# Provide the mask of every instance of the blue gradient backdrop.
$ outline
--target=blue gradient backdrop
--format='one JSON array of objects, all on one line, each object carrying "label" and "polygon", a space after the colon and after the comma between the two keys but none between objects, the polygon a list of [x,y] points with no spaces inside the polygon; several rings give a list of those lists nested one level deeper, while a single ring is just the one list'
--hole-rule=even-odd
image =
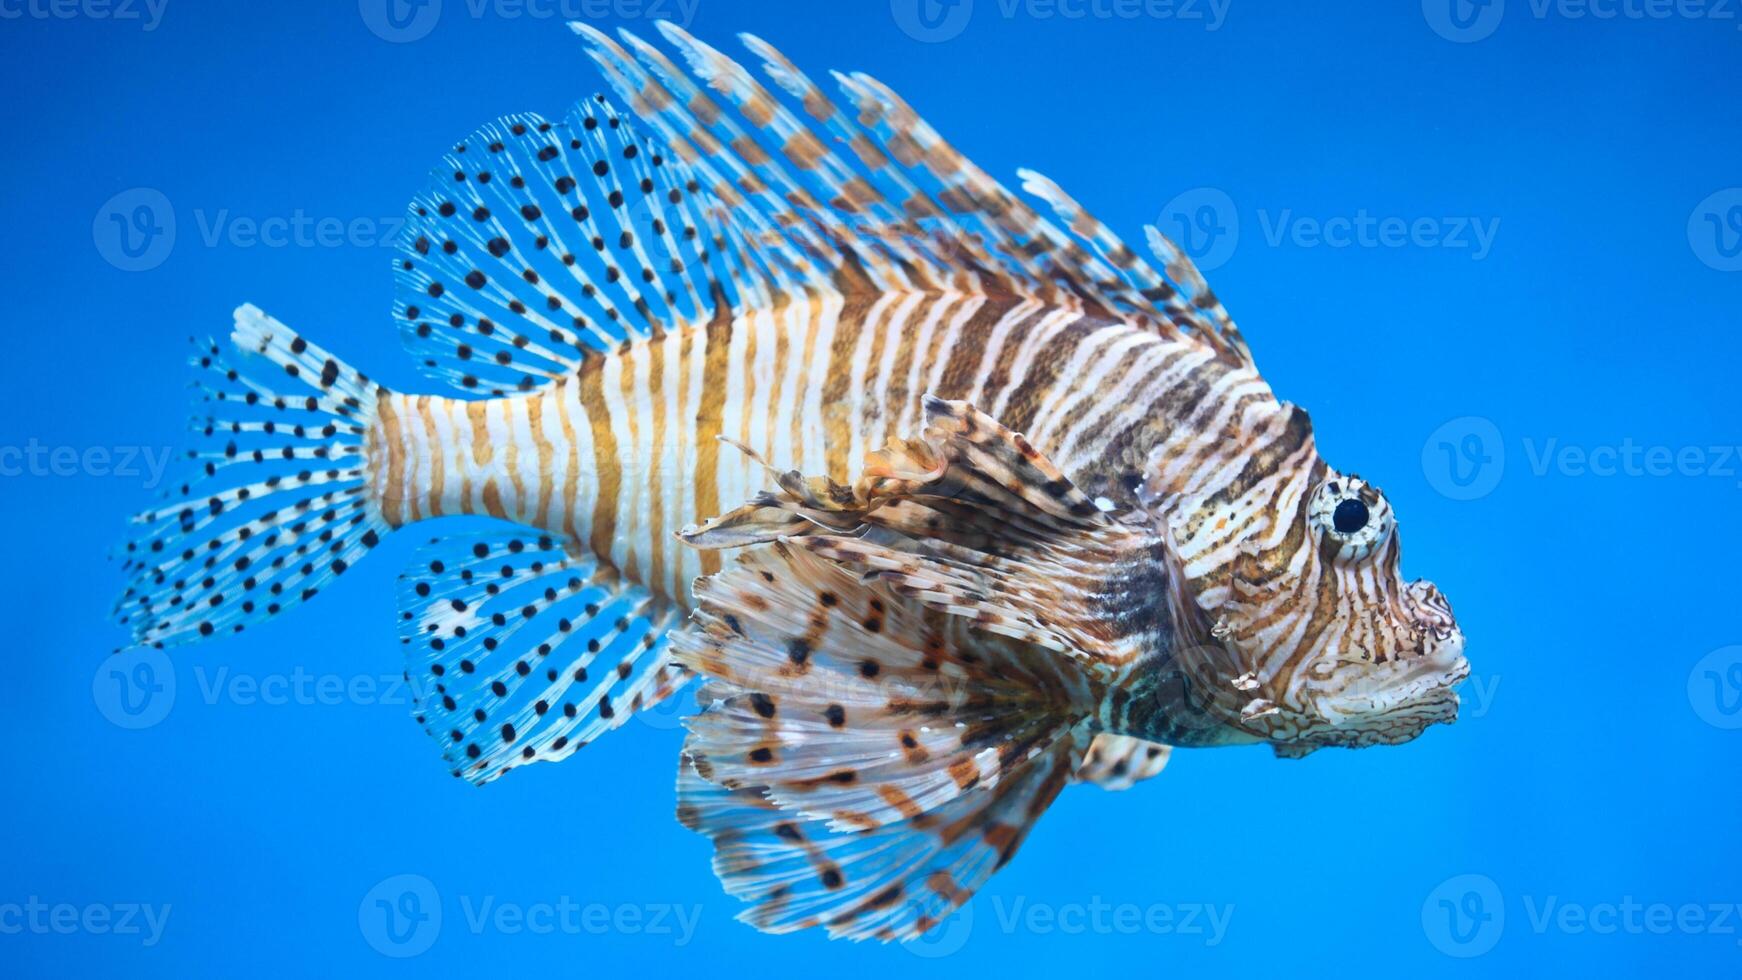
[{"label": "blue gradient backdrop", "polygon": [[[1278,393],[1311,409],[1326,458],[1385,486],[1405,527],[1407,573],[1434,578],[1457,605],[1474,667],[1463,720],[1405,747],[1277,761],[1264,749],[1181,752],[1162,776],[1125,794],[1066,792],[1016,859],[938,940],[914,950],[761,935],[739,924],[708,868],[709,846],[674,823],[672,781],[680,734],[670,713],[482,790],[452,780],[385,680],[400,672],[391,589],[417,535],[398,535],[318,601],[244,637],[177,652],[168,674],[110,676],[104,657],[123,637],[105,619],[121,577],[104,555],[153,491],[141,460],[183,442],[186,335],[226,333],[232,307],[252,300],[396,387],[424,390],[389,325],[389,250],[377,244],[447,146],[493,115],[530,108],[554,115],[599,84],[554,6],[454,0],[391,20],[381,3],[0,3],[0,77],[6,96],[4,413],[0,422],[8,657],[0,694],[11,766],[0,824],[0,976],[814,975],[1449,975],[1502,972],[1735,974],[1742,963],[1742,779],[1742,627],[1735,617],[1740,488],[1737,373],[1742,294],[1742,36],[1733,6],[1563,5],[1232,1],[1230,6],[992,0],[920,11],[913,3],[570,3],[574,13],[646,29],[649,8],[732,50],[731,31],[756,31],[810,69],[864,69],[890,83],[996,176],[1027,164],[1051,175],[1122,232],[1185,221]],[[131,906],[170,910],[155,936]]]}]

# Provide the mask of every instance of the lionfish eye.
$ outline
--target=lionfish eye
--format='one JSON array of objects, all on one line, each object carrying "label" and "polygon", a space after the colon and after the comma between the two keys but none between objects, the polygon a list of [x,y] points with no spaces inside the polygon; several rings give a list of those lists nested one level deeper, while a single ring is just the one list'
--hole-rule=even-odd
[{"label": "lionfish eye", "polygon": [[1366,526],[1370,517],[1368,508],[1364,502],[1356,498],[1342,500],[1336,507],[1333,514],[1333,526],[1340,534],[1353,534]]},{"label": "lionfish eye", "polygon": [[1310,526],[1327,537],[1342,560],[1359,560],[1372,553],[1391,533],[1394,523],[1390,510],[1382,495],[1358,477],[1337,475],[1319,486],[1310,498],[1308,516]]}]

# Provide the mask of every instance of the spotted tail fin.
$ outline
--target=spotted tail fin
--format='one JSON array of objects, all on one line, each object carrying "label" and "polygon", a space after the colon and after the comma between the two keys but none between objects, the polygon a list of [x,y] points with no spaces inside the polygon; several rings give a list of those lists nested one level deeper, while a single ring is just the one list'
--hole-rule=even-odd
[{"label": "spotted tail fin", "polygon": [[204,413],[193,422],[207,444],[186,454],[194,474],[166,493],[160,505],[134,517],[138,534],[123,546],[128,583],[114,614],[136,643],[161,647],[241,631],[313,596],[375,546],[388,527],[368,496],[365,444],[380,387],[252,305],[237,309],[231,341],[239,356],[233,359],[213,341],[200,345],[194,358]]}]

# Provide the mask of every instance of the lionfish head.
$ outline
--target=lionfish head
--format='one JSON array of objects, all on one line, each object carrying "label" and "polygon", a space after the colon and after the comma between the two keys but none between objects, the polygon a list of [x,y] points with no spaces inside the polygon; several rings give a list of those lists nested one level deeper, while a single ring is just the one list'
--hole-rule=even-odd
[{"label": "lionfish head", "polygon": [[1275,500],[1273,516],[1285,534],[1270,546],[1242,545],[1233,568],[1217,634],[1241,664],[1252,669],[1243,686],[1252,696],[1242,720],[1285,755],[1302,755],[1319,747],[1394,744],[1411,740],[1433,723],[1455,721],[1459,702],[1454,687],[1468,675],[1463,636],[1446,599],[1432,582],[1402,578],[1397,523],[1389,503],[1379,489],[1357,477],[1333,472],[1312,454],[1311,461]]}]

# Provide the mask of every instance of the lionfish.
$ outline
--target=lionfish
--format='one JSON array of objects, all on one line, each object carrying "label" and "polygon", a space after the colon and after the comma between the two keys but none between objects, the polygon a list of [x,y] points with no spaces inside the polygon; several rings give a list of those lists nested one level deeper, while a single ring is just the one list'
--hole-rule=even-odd
[{"label": "lionfish", "polygon": [[1080,781],[1120,790],[1161,771],[1172,748],[1269,743],[1278,755],[1403,742],[1457,715],[1463,640],[1446,600],[1430,582],[1402,580],[1396,518],[1377,487],[1320,459],[1306,412],[1273,396],[1229,314],[1182,250],[1148,227],[1152,265],[1043,175],[1021,169],[1021,197],[968,161],[887,87],[867,75],[833,73],[833,96],[760,38],[743,35],[762,77],[671,24],[658,27],[679,58],[636,36],[571,25],[644,132],[598,95],[554,122],[530,113],[495,120],[453,147],[413,203],[395,262],[395,319],[417,364],[450,392],[418,396],[388,390],[250,304],[237,309],[230,353],[198,345],[209,447],[189,454],[199,472],[138,520],[117,615],[139,645],[165,646],[243,630],[313,597],[396,529],[453,514],[501,519],[430,541],[400,579],[399,626],[420,722],[456,774],[480,785],[529,763],[560,760],[703,675],[678,768],[679,819],[715,842],[715,871],[759,930],[826,929],[833,937],[909,939],[938,924],[1004,865],[1063,786]]}]

